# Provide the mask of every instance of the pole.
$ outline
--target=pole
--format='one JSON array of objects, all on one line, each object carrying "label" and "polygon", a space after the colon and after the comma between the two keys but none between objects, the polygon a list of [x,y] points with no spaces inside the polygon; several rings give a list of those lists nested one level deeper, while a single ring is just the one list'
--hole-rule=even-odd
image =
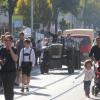
[{"label": "pole", "polygon": [[33,20],[34,16],[34,0],[31,0],[31,36],[35,41],[36,39],[36,35],[34,31],[33,33],[34,29],[33,31],[34,23],[34,18]]},{"label": "pole", "polygon": [[9,15],[9,31],[11,35],[12,33],[12,10],[11,9],[12,5],[12,1],[10,0],[8,0],[8,7],[9,11],[8,9]]},{"label": "pole", "polygon": [[58,28],[58,12],[56,7],[55,9],[55,34],[57,34]]}]

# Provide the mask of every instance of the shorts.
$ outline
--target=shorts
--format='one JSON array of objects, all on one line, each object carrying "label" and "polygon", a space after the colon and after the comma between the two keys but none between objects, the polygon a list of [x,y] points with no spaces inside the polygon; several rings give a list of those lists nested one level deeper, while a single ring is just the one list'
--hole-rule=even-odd
[{"label": "shorts", "polygon": [[30,62],[23,62],[22,67],[21,65],[22,72],[22,76],[24,74],[28,76],[30,76],[30,75],[32,68],[32,63]]}]

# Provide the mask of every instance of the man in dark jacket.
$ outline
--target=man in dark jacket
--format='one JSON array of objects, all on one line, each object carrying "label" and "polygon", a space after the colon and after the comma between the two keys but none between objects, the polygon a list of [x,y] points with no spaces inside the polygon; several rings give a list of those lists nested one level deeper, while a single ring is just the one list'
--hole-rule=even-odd
[{"label": "man in dark jacket", "polygon": [[89,52],[89,57],[94,61],[99,61],[100,59],[100,37],[97,37],[96,40],[96,45],[94,45],[91,49],[90,54]]},{"label": "man in dark jacket", "polygon": [[[17,53],[18,51],[18,57],[19,59],[20,52],[23,47],[24,49],[24,42],[23,44],[24,40],[24,33],[22,32],[19,33],[19,38],[16,43]],[[18,58],[17,64],[17,69],[16,78],[15,85],[20,85],[22,81],[22,77],[21,79],[22,76],[22,73],[20,68],[19,67],[19,63],[18,65],[19,60]]]},{"label": "man in dark jacket", "polygon": [[18,56],[17,57],[17,52],[16,48],[12,47],[12,40],[13,40],[11,36],[12,35],[6,35],[5,38],[5,44],[4,42],[5,47],[3,47],[0,51],[0,62],[1,66],[0,75],[2,80],[4,91],[5,100],[15,100],[13,99],[14,97],[14,93],[13,88],[14,90],[14,84],[16,76],[16,64]]}]

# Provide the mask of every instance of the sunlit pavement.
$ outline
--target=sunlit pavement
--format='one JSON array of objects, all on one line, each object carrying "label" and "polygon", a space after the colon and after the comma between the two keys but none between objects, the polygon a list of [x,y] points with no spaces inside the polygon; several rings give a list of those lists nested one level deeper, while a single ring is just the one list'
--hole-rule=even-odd
[{"label": "sunlit pavement", "polygon": [[[30,91],[28,92],[23,93],[19,90],[21,90],[21,87],[19,86],[15,86],[14,91],[14,100],[25,100],[30,99],[28,100],[33,100],[32,94],[35,94],[33,92],[35,88],[31,86],[33,85],[30,85],[30,86]],[[34,76],[40,73],[38,66],[34,67],[32,71],[32,76],[34,73]],[[0,93],[0,100],[4,100],[4,96],[3,93]],[[31,83],[29,84],[32,84],[34,80],[34,79],[31,78]]]},{"label": "sunlit pavement", "polygon": [[[91,98],[86,98],[84,94],[83,85],[83,79],[81,76],[79,79],[75,80],[74,81],[75,77],[75,76],[79,74],[79,71],[77,71],[72,75],[68,75],[67,70],[55,70],[49,72],[51,73],[43,75],[42,74],[41,76],[40,71],[38,67],[36,68],[34,68],[32,72],[31,80],[30,85],[30,91],[26,93],[22,94],[20,90],[21,90],[21,87],[15,87],[14,91],[15,93],[14,100],[75,100],[73,99],[78,100],[100,100],[100,95],[97,96],[99,97],[93,97],[91,94]],[[2,95],[0,95],[0,100],[4,100],[4,96]]]}]

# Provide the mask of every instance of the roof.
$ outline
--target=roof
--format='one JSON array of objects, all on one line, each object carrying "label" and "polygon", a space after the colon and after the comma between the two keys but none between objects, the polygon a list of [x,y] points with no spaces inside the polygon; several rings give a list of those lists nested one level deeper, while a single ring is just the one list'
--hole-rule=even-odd
[{"label": "roof", "polygon": [[73,31],[95,31],[92,29],[67,29],[69,30],[65,30],[64,32]]},{"label": "roof", "polygon": [[94,30],[92,29],[71,29],[63,31],[63,36],[67,36],[67,34],[71,34],[71,36],[81,36],[79,35],[84,36],[89,36],[91,39],[92,41],[94,38]]}]

